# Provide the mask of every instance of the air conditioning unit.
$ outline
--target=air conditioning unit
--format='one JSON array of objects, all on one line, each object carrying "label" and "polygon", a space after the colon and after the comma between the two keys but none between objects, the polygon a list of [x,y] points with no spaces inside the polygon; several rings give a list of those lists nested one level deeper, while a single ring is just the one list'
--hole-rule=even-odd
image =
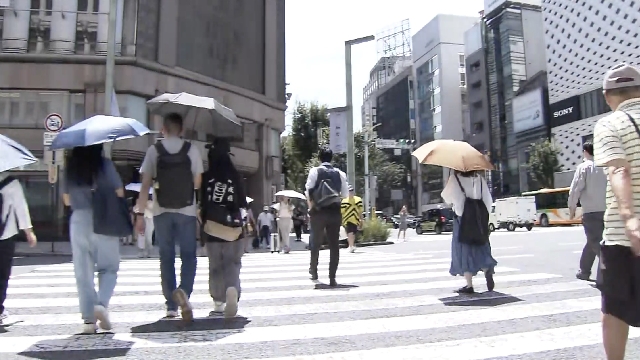
[{"label": "air conditioning unit", "polygon": [[0,0],[0,9],[2,9],[11,8],[12,4],[12,0]]}]

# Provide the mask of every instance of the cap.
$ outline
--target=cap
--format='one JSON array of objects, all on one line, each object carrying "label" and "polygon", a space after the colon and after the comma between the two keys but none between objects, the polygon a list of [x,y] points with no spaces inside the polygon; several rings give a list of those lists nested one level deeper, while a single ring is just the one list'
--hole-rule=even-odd
[{"label": "cap", "polygon": [[354,191],[354,189],[352,185],[349,185],[348,188],[349,191]]},{"label": "cap", "polygon": [[263,208],[263,211],[268,211],[269,210],[269,206],[267,205],[266,204]]},{"label": "cap", "polygon": [[616,89],[629,87],[640,86],[640,70],[633,66],[623,63],[621,63],[608,70],[604,77],[603,85],[603,89],[606,90]]}]

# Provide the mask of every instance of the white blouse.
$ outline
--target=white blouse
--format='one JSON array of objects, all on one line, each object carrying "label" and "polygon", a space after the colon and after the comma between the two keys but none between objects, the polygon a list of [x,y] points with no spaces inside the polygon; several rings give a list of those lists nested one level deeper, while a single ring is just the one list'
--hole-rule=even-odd
[{"label": "white blouse", "polygon": [[[488,210],[490,210],[493,202],[489,188],[484,178],[478,175],[471,177],[465,177],[458,174],[457,176],[467,196],[468,197],[474,199],[482,199]],[[441,194],[443,201],[448,204],[451,204],[456,215],[461,216],[464,210],[465,196],[460,187],[460,185],[452,172],[449,178],[446,185]]]},{"label": "white blouse", "polygon": [[293,209],[294,209],[293,205],[289,204],[286,202],[282,202],[279,204],[278,217],[283,218],[292,218]]}]

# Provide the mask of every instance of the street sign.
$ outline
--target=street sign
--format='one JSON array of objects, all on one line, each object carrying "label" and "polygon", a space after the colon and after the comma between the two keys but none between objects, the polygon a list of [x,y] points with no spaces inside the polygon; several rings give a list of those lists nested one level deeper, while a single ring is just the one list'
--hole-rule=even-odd
[{"label": "street sign", "polygon": [[58,132],[52,132],[48,131],[43,133],[43,146],[47,147],[51,146],[52,143],[58,134]]},{"label": "street sign", "polygon": [[383,139],[376,139],[376,147],[380,149],[392,149],[397,147],[397,140]]},{"label": "street sign", "polygon": [[59,114],[53,113],[47,116],[44,121],[44,125],[45,129],[49,132],[58,132],[62,130],[64,125],[63,119],[62,118]]}]

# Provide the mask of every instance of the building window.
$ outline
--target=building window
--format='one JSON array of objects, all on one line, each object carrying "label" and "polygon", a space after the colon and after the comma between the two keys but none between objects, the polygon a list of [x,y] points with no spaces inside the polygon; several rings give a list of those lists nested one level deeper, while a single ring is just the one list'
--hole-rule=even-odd
[{"label": "building window", "polygon": [[460,75],[460,87],[466,87],[466,75],[467,74],[463,73],[458,74]]},{"label": "building window", "polygon": [[269,156],[281,157],[279,156],[281,156],[280,152],[281,152],[280,148],[281,142],[280,137],[280,133],[278,130],[274,129],[270,129],[269,132],[270,133],[269,140],[268,149],[269,147]]},{"label": "building window", "polygon": [[[84,118],[84,94],[71,94],[67,92],[11,91],[0,91],[0,125],[15,128],[33,128],[42,129],[44,120],[49,114],[54,113],[59,115],[63,118],[66,127],[71,125]],[[76,109],[76,104],[81,104],[82,109],[81,115]]]},{"label": "building window", "polygon": [[439,69],[438,58],[437,54],[428,61],[428,69],[429,73],[434,72],[434,71]]},{"label": "building window", "polygon": [[465,57],[464,53],[459,53],[459,67],[464,69],[465,67]]}]

